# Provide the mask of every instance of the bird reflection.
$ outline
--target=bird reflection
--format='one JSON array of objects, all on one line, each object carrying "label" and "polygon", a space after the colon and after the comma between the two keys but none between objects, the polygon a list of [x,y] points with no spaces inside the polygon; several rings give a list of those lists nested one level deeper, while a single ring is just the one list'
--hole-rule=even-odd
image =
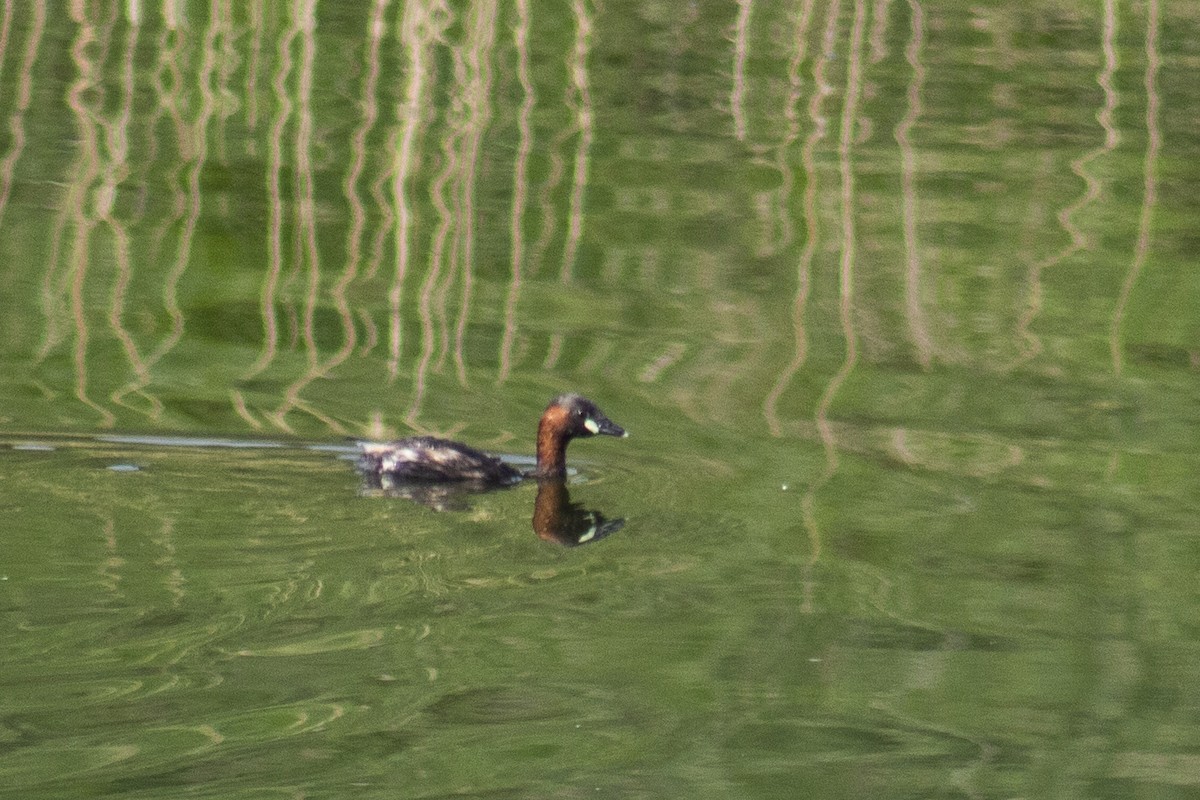
[{"label": "bird reflection", "polygon": [[[572,547],[597,541],[621,529],[625,522],[624,518],[609,519],[602,513],[571,502],[570,493],[565,480],[553,478],[539,480],[531,526],[539,538],[565,546]],[[497,490],[495,486],[480,482],[461,481],[453,483],[440,483],[405,481],[394,479],[387,474],[365,473],[360,494],[371,497],[397,497],[406,499],[436,511],[460,511],[469,509],[469,498],[473,495]]]},{"label": "bird reflection", "polygon": [[534,531],[541,539],[558,543],[565,546],[575,546],[597,541],[621,529],[626,521],[622,518],[608,520],[598,511],[586,509],[570,500],[570,494],[565,481],[556,479],[539,480],[532,523]]},{"label": "bird reflection", "polygon": [[387,473],[363,473],[360,494],[369,497],[397,497],[407,499],[435,511],[460,511],[469,509],[468,498],[472,495],[479,494],[496,490],[497,486],[481,481],[459,481],[451,483],[440,483],[402,480]]}]

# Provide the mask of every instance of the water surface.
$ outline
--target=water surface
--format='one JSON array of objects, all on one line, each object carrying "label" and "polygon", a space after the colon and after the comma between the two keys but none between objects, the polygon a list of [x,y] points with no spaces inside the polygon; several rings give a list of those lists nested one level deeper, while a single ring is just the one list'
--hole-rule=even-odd
[{"label": "water surface", "polygon": [[[1187,4],[840,2],[376,3],[17,3],[0,17],[0,492],[5,534],[0,570],[0,793],[17,797],[1186,797],[1200,786],[1198,519],[1200,321],[1196,250],[1197,15]],[[600,540],[569,548],[534,531],[535,484],[455,500],[446,511],[362,490],[346,439],[436,432],[528,459],[538,414],[552,395],[584,392],[632,436],[574,443],[570,502],[624,525]]]}]

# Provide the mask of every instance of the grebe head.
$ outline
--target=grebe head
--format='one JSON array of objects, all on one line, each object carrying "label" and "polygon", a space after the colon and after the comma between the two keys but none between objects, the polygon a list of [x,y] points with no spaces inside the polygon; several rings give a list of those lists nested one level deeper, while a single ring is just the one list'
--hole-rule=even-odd
[{"label": "grebe head", "polygon": [[577,394],[563,394],[551,401],[543,416],[543,422],[548,423],[565,439],[598,435],[609,435],[623,438],[629,436],[625,430],[613,422],[591,401]]},{"label": "grebe head", "polygon": [[575,437],[589,437],[599,434],[621,437],[627,436],[625,430],[611,421],[590,400],[574,394],[563,394],[551,401],[540,419],[537,440],[537,466],[533,474],[540,480],[563,480],[567,473],[565,455],[568,442]]}]

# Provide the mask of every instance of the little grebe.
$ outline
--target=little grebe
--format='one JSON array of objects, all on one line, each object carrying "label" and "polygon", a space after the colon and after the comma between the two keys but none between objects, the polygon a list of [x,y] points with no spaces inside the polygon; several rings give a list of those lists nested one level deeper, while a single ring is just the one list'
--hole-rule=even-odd
[{"label": "little grebe", "polygon": [[566,474],[565,450],[570,439],[600,434],[622,437],[629,435],[609,419],[590,400],[575,394],[564,394],[552,400],[540,419],[537,440],[536,467],[532,472],[523,472],[497,458],[458,442],[427,436],[418,436],[385,443],[361,443],[360,469],[369,476],[402,482],[460,482],[492,487],[507,486],[528,477],[540,479],[564,479]]}]

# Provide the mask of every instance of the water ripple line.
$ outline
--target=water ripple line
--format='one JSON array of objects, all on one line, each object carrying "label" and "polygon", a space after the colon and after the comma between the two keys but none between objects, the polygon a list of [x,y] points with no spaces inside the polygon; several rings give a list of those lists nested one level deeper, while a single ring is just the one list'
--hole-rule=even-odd
[{"label": "water ripple line", "polygon": [[811,270],[820,242],[820,228],[817,204],[818,179],[816,160],[816,148],[827,137],[828,121],[822,110],[825,100],[835,91],[825,75],[833,56],[833,42],[836,35],[838,14],[840,10],[840,0],[828,6],[821,48],[814,61],[813,74],[814,89],[806,106],[811,128],[801,148],[801,168],[806,178],[802,202],[805,231],[805,241],[798,260],[796,276],[797,284],[792,306],[793,338],[793,357],[783,370],[764,400],[764,416],[771,436],[780,437],[784,432],[778,413],[778,404],[791,382],[807,361],[808,355],[806,312],[811,286]]},{"label": "water ripple line", "polygon": [[754,0],[735,0],[738,8],[733,28],[733,64],[730,94],[730,111],[734,125],[734,136],[739,141],[745,141],[747,134],[747,125],[745,107],[746,81],[746,64],[749,57],[749,38],[751,14]]},{"label": "water ripple line", "polygon": [[[394,161],[389,160],[386,164],[375,168],[375,177],[370,184],[369,193],[375,211],[379,216],[379,222],[375,227],[363,277],[367,280],[374,280],[383,264],[387,246],[392,237],[396,219],[396,213],[388,197],[388,189],[393,179]],[[392,153],[397,151],[400,133],[393,127],[385,137],[386,145],[385,152]]]},{"label": "water ripple line", "polygon": [[67,104],[74,114],[79,137],[78,156],[70,183],[65,205],[72,223],[71,249],[68,258],[68,306],[74,334],[72,361],[74,369],[74,395],[82,404],[98,413],[102,428],[115,425],[115,415],[90,397],[88,386],[89,382],[88,351],[90,332],[87,316],[86,287],[90,261],[91,237],[97,223],[94,210],[88,208],[93,188],[101,173],[101,162],[96,103],[100,101],[100,95],[92,91],[99,83],[99,66],[88,54],[99,39],[93,22],[85,17],[84,8],[72,6],[72,15],[77,24],[78,33],[71,49],[71,58],[78,71],[77,79],[71,83],[67,93]]},{"label": "water ripple line", "polygon": [[283,229],[285,211],[281,177],[284,170],[284,152],[285,133],[289,127],[293,106],[288,90],[288,83],[293,67],[292,50],[294,42],[300,34],[300,24],[295,15],[289,15],[287,26],[279,38],[277,49],[278,64],[271,83],[271,90],[276,102],[276,110],[271,118],[266,170],[267,178],[268,221],[267,226],[267,266],[260,291],[259,306],[263,329],[263,339],[260,355],[243,376],[242,381],[251,380],[266,369],[276,359],[279,343],[279,323],[276,308],[281,277],[284,265]]},{"label": "water ripple line", "polygon": [[[862,46],[866,12],[864,0],[856,0],[851,33],[849,60],[840,126],[838,149],[841,209],[841,256],[839,260],[839,315],[846,344],[845,357],[842,366],[828,385],[817,410],[816,420],[828,447],[836,447],[831,430],[828,426],[828,412],[837,393],[857,363],[857,337],[854,321],[854,271],[857,239],[854,213],[855,183],[853,160],[854,133],[858,112],[858,103],[862,90]],[[836,467],[836,450],[831,450],[831,464]]]},{"label": "water ripple line", "polygon": [[407,424],[416,428],[425,392],[427,375],[439,341],[437,321],[441,320],[444,331],[446,293],[440,290],[442,274],[448,263],[453,267],[452,259],[445,254],[453,247],[452,234],[456,218],[449,205],[447,188],[453,181],[459,169],[455,130],[446,130],[441,141],[442,167],[433,177],[429,193],[437,223],[432,236],[429,253],[429,268],[418,294],[418,315],[421,333],[420,353],[413,369],[413,393],[405,418]]},{"label": "water ripple line", "polygon": [[346,262],[342,272],[329,292],[342,327],[342,345],[325,360],[318,359],[298,378],[284,390],[284,399],[271,416],[277,425],[286,428],[285,416],[293,409],[303,410],[323,422],[335,433],[343,436],[346,432],[343,426],[302,399],[301,394],[313,382],[325,376],[351,356],[357,343],[356,325],[347,294],[349,287],[357,278],[363,258],[363,243],[367,221],[366,207],[358,190],[358,185],[365,171],[368,158],[367,139],[377,123],[379,105],[377,99],[379,77],[382,70],[380,58],[384,30],[383,15],[389,0],[375,0],[366,35],[364,58],[366,67],[359,102],[362,115],[350,139],[350,163],[342,183],[342,189],[350,214],[350,225],[345,244]]},{"label": "water ripple line", "polygon": [[1022,351],[1010,368],[1015,368],[1035,358],[1043,349],[1040,337],[1033,332],[1032,327],[1043,306],[1042,272],[1062,263],[1075,254],[1091,247],[1088,237],[1075,222],[1075,216],[1102,196],[1103,184],[1100,178],[1087,169],[1090,162],[1112,152],[1119,145],[1120,137],[1113,123],[1118,97],[1112,82],[1117,66],[1115,0],[1105,0],[1101,42],[1102,65],[1096,79],[1103,92],[1103,105],[1096,115],[1104,136],[1103,143],[1069,162],[1071,170],[1084,184],[1083,192],[1077,199],[1060,210],[1056,216],[1059,225],[1067,233],[1069,241],[1058,251],[1031,265],[1029,275],[1030,295],[1027,307],[1018,321],[1017,334],[1022,343]]},{"label": "water ripple line", "polygon": [[894,132],[901,158],[901,209],[905,267],[905,315],[910,338],[916,350],[917,361],[925,371],[931,368],[934,349],[922,300],[922,263],[919,240],[917,180],[918,164],[911,134],[923,111],[921,95],[925,80],[926,70],[921,58],[924,40],[924,12],[920,0],[909,0],[910,18],[910,37],[905,49],[905,58],[912,71],[907,93],[907,105],[905,113]]},{"label": "water ripple line", "polygon": [[[132,120],[132,107],[135,94],[134,56],[138,39],[139,26],[130,24],[127,28],[121,79],[121,99],[115,120],[103,122],[108,156],[103,181],[103,193],[106,198],[98,215],[112,233],[116,274],[110,297],[108,319],[110,328],[122,347],[134,377],[125,387],[136,387],[136,393],[149,403],[148,417],[156,421],[161,415],[164,407],[160,398],[144,390],[151,380],[149,364],[143,357],[132,334],[124,324],[126,297],[133,273],[130,238],[126,225],[113,214],[113,206],[121,184],[127,180],[130,173],[129,158],[129,130]],[[126,388],[118,388],[109,395],[113,404],[132,409],[133,405],[125,401]]]},{"label": "water ripple line", "polygon": [[440,41],[451,20],[448,7],[442,2],[419,2],[415,0],[405,5],[401,21],[399,37],[408,55],[407,74],[408,78],[403,99],[397,113],[400,123],[399,146],[392,150],[395,154],[392,167],[392,204],[394,208],[395,261],[392,283],[388,293],[389,319],[388,359],[387,368],[389,380],[398,379],[403,345],[403,330],[401,313],[404,283],[412,260],[412,237],[416,222],[416,215],[408,188],[411,176],[419,169],[421,134],[428,124],[432,106],[430,81],[434,66],[430,50],[434,42]]},{"label": "water ripple line", "polygon": [[239,101],[231,86],[240,65],[235,43],[233,12],[230,3],[213,0],[210,12],[214,30],[219,46],[214,45],[215,64],[213,93],[219,100],[214,116],[217,121],[212,137],[217,161],[224,168],[229,168],[228,128],[231,120],[237,112]]},{"label": "water ripple line", "polygon": [[571,77],[571,85],[568,91],[568,105],[576,113],[576,129],[579,134],[575,154],[568,214],[567,233],[559,281],[565,285],[571,283],[579,245],[583,235],[583,200],[588,177],[588,167],[593,136],[593,113],[587,62],[591,50],[592,18],[584,0],[573,0],[572,8],[576,23],[576,30],[574,48],[568,60],[568,70]]},{"label": "water ripple line", "polygon": [[814,420],[824,449],[826,461],[823,473],[808,486],[802,501],[802,516],[812,544],[814,563],[819,555],[821,542],[815,514],[816,495],[833,478],[839,467],[838,443],[829,415],[834,398],[857,364],[857,337],[854,321],[854,264],[856,252],[856,231],[854,215],[855,189],[853,162],[854,130],[858,115],[858,103],[862,90],[862,51],[866,12],[865,0],[856,0],[851,30],[845,88],[843,94],[837,155],[840,181],[841,216],[839,274],[839,313],[846,349],[842,365],[829,382],[819,401]]},{"label": "water ripple line", "polygon": [[[16,166],[24,151],[26,142],[25,125],[25,116],[32,99],[34,70],[45,26],[46,16],[46,0],[39,0],[33,4],[33,17],[28,29],[13,108],[8,120],[11,142],[9,150],[0,161],[0,230],[2,230],[4,214],[10,197]],[[6,46],[0,52],[0,58],[6,50]]]},{"label": "water ripple line", "polygon": [[873,21],[868,39],[870,50],[869,60],[871,64],[876,64],[884,60],[888,55],[887,42],[887,31],[889,16],[889,8],[893,0],[874,0],[874,5],[871,12]]},{"label": "water ripple line", "polygon": [[[180,168],[185,168],[179,209],[183,222],[170,267],[163,282],[162,291],[163,306],[170,320],[170,327],[166,335],[146,358],[148,375],[156,364],[175,348],[182,339],[185,326],[185,316],[179,302],[179,288],[190,261],[203,207],[201,184],[204,172],[208,166],[208,127],[217,107],[217,99],[212,86],[218,63],[216,43],[221,29],[221,16],[217,15],[210,19],[204,30],[201,47],[202,58],[196,77],[196,90],[200,103],[193,120],[184,122],[178,101],[174,106],[181,157]],[[173,100],[181,101],[180,95]]]},{"label": "water ripple line", "polygon": [[291,7],[298,17],[300,55],[297,71],[296,107],[296,129],[293,146],[295,184],[293,197],[295,225],[297,230],[296,255],[307,267],[307,280],[304,290],[304,310],[302,322],[302,335],[308,368],[313,370],[319,362],[319,353],[315,339],[315,314],[319,299],[321,280],[319,252],[315,214],[314,169],[312,161],[314,110],[312,100],[316,52],[316,0],[300,0]]},{"label": "water ripple line", "polygon": [[1122,329],[1133,289],[1144,268],[1149,256],[1153,215],[1157,202],[1157,167],[1162,138],[1159,122],[1160,99],[1157,84],[1157,75],[1162,62],[1158,47],[1159,25],[1159,0],[1147,0],[1145,45],[1146,63],[1143,84],[1147,98],[1145,116],[1147,145],[1143,161],[1143,197],[1133,258],[1122,285],[1114,308],[1110,333],[1110,353],[1114,375],[1120,379],[1123,373],[1124,359],[1122,340]]},{"label": "water ripple line", "polygon": [[295,235],[295,253],[297,265],[304,264],[307,278],[303,293],[303,312],[300,321],[300,333],[305,353],[306,371],[284,391],[284,398],[280,406],[265,416],[279,429],[288,433],[294,432],[285,419],[287,410],[293,407],[301,407],[340,435],[345,433],[341,426],[299,398],[298,385],[307,385],[320,370],[321,361],[315,335],[315,317],[320,298],[321,274],[315,210],[314,169],[311,156],[313,147],[313,111],[312,100],[316,47],[315,0],[293,5],[301,48],[297,67],[296,110],[296,129],[292,147],[295,181],[292,200]]},{"label": "water ripple line", "polygon": [[483,138],[492,118],[491,100],[493,83],[490,60],[495,44],[495,32],[497,20],[497,6],[495,0],[473,4],[466,51],[468,78],[465,95],[466,105],[463,145],[463,171],[461,177],[459,228],[462,282],[458,316],[455,332],[454,358],[458,383],[465,388],[468,384],[464,350],[467,325],[469,319],[474,278],[475,220],[475,191]]},{"label": "water ripple line", "polygon": [[3,10],[3,14],[0,18],[0,78],[2,78],[4,65],[8,51],[9,39],[13,14],[13,0],[5,0]]},{"label": "water ripple line", "polygon": [[807,44],[814,0],[803,0],[796,18],[795,29],[792,36],[793,46],[786,73],[788,89],[783,108],[785,124],[784,134],[773,148],[773,165],[780,176],[780,186],[769,193],[764,203],[764,216],[769,220],[766,225],[764,239],[755,253],[760,258],[769,258],[787,248],[794,238],[792,212],[790,205],[796,181],[795,170],[792,165],[791,150],[800,133],[800,118],[798,110],[804,84],[801,69],[808,54]]},{"label": "water ripple line", "polygon": [[463,175],[468,169],[464,142],[468,136],[469,96],[468,58],[466,52],[469,45],[465,42],[451,48],[455,79],[450,108],[446,115],[447,130],[443,135],[444,151],[449,154],[447,166],[451,173],[445,185],[450,187],[446,194],[445,204],[451,213],[447,221],[447,248],[441,260],[444,265],[441,275],[434,288],[432,305],[437,336],[435,372],[440,373],[444,370],[450,347],[449,320],[450,292],[462,269],[463,193],[466,189]]},{"label": "water ripple line", "polygon": [[[266,30],[264,23],[264,3],[253,2],[248,4],[248,17],[246,29],[249,33],[249,53],[246,64],[246,81],[245,94],[246,124],[251,133],[258,128],[258,77],[260,69],[262,46],[262,40]],[[250,137],[249,142],[255,141]]]},{"label": "water ripple line", "polygon": [[529,50],[528,41],[530,22],[528,0],[516,0],[517,23],[513,30],[517,78],[522,91],[522,100],[517,119],[518,145],[514,165],[512,209],[510,215],[510,266],[511,276],[504,306],[503,332],[498,360],[499,368],[495,382],[497,386],[504,384],[512,369],[513,349],[517,328],[516,312],[522,285],[522,269],[525,256],[524,219],[528,190],[528,160],[533,147],[532,115],[536,100],[529,71]]}]

